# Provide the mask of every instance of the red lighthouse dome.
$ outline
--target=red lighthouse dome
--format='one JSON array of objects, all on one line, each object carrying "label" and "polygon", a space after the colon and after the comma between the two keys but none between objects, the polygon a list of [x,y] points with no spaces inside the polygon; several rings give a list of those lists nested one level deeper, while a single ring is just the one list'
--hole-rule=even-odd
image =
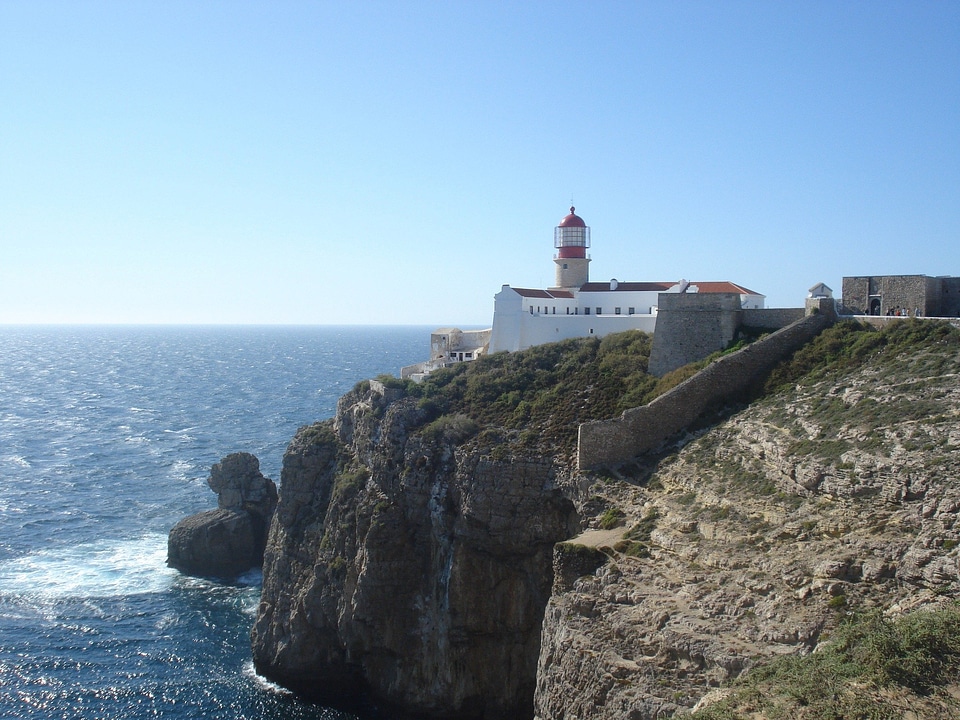
[{"label": "red lighthouse dome", "polygon": [[561,220],[558,227],[564,228],[565,227],[576,227],[585,228],[586,226],[582,218],[581,218],[575,214],[575,207],[571,206],[570,209],[570,213]]},{"label": "red lighthouse dome", "polygon": [[590,246],[590,230],[582,219],[575,214],[575,207],[570,207],[570,213],[563,218],[555,229],[555,240],[554,245],[558,250],[558,258],[586,258],[586,248]]}]

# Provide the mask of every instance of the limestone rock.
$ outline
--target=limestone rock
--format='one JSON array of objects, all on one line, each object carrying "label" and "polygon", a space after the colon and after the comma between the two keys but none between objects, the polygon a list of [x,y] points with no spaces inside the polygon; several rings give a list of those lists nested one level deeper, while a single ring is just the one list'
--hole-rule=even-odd
[{"label": "limestone rock", "polygon": [[[960,469],[960,385],[957,373],[925,368],[930,359],[920,356],[888,361],[882,372],[868,366],[852,374],[829,377],[752,405],[735,414],[654,467],[645,482],[596,483],[592,491],[625,514],[624,534],[656,508],[656,527],[649,534],[648,557],[628,552],[630,545],[604,540],[608,561],[571,582],[557,582],[545,613],[535,701],[536,719],[652,720],[689,711],[746,669],[786,653],[809,654],[849,613],[878,607],[895,613],[955,599],[959,594],[960,526],[956,522]],[[916,718],[957,716],[917,710]],[[932,421],[926,422],[916,408],[921,406]],[[902,422],[907,412],[922,420]]]},{"label": "limestone rock", "polygon": [[513,719],[531,716],[542,615],[552,584],[551,560],[554,543],[571,535],[576,523],[572,505],[553,484],[553,464],[541,458],[492,459],[457,446],[445,435],[428,441],[410,430],[422,424],[424,414],[413,399],[392,399],[372,388],[343,397],[334,422],[301,429],[284,455],[280,500],[265,556],[262,598],[252,635],[256,669],[270,679],[334,705],[345,706],[361,691],[381,703],[421,717]]},{"label": "limestone rock", "polygon": [[248,453],[233,453],[212,466],[208,484],[218,495],[218,509],[195,514],[179,521],[169,533],[167,564],[187,574],[207,577],[230,578],[261,565],[270,521],[277,503],[277,491],[274,482],[260,474],[258,458]]},{"label": "limestone rock", "polygon": [[277,503],[277,492],[275,484],[261,474],[258,458],[250,453],[238,452],[227,456],[212,466],[207,482],[208,486],[218,495],[218,508],[227,510],[246,511],[264,517],[270,517]]},{"label": "limestone rock", "polygon": [[258,550],[252,517],[248,513],[222,509],[217,509],[191,515],[177,523],[171,531],[168,540],[168,564],[187,574],[208,577],[231,578],[256,566]]}]

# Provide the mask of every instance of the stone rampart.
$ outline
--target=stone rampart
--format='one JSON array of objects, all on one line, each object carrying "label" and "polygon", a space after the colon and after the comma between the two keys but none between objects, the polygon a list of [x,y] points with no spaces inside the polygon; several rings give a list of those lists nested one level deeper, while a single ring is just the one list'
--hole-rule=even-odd
[{"label": "stone rampart", "polygon": [[694,361],[700,360],[729,345],[741,324],[741,299],[738,293],[661,293],[658,297],[658,314],[649,363],[649,372],[658,377]]},{"label": "stone rampart", "polygon": [[746,309],[742,311],[741,322],[743,327],[758,329],[779,330],[802,318],[804,314],[804,308],[767,308],[763,309]]},{"label": "stone rampart", "polygon": [[637,456],[660,447],[667,439],[682,431],[707,412],[743,395],[748,388],[772,370],[774,366],[815,337],[834,321],[832,314],[819,312],[807,316],[736,352],[721,358],[673,389],[644,406],[627,410],[618,418],[581,424],[579,428],[578,463],[581,470],[624,463]]}]

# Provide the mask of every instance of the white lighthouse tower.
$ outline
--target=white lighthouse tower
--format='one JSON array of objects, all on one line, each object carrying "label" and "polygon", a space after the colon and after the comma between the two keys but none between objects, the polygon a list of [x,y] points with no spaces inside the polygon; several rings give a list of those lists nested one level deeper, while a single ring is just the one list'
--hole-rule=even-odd
[{"label": "white lighthouse tower", "polygon": [[555,229],[554,238],[554,245],[557,250],[554,260],[556,266],[555,281],[555,289],[577,290],[589,281],[589,266],[590,260],[585,251],[590,245],[590,229],[580,217],[575,214],[575,208],[570,206],[570,213],[563,218]]}]

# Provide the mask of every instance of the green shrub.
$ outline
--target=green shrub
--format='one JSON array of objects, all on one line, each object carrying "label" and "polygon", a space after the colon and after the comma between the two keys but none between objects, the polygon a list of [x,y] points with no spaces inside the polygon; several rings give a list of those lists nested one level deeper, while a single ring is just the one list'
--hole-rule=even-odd
[{"label": "green shrub", "polygon": [[411,381],[397,378],[395,376],[388,374],[380,374],[375,379],[384,385],[385,388],[390,389],[399,389],[406,390],[411,386],[416,386],[416,384]]},{"label": "green shrub", "polygon": [[[921,610],[892,621],[877,610],[854,617],[839,626],[833,637],[813,654],[807,656],[789,655],[750,670],[735,681],[731,696],[692,715],[695,720],[723,720],[746,717],[791,717],[793,708],[804,707],[805,718],[901,718],[902,710],[879,702],[875,688],[899,686],[920,694],[927,694],[954,680],[960,670],[960,606],[955,604],[933,612]],[[738,709],[747,707],[751,710],[741,714]]]},{"label": "green shrub", "polygon": [[426,426],[422,432],[424,438],[432,442],[442,441],[458,444],[475,435],[480,429],[479,424],[471,418],[462,414],[443,415]]},{"label": "green shrub", "polygon": [[625,516],[624,512],[618,508],[608,508],[601,516],[598,524],[601,529],[609,530],[620,526],[623,524]]},{"label": "green shrub", "polygon": [[644,518],[633,526],[626,534],[627,539],[633,540],[645,543],[649,541],[653,530],[659,517],[659,510],[655,507],[650,509]]},{"label": "green shrub", "polygon": [[614,545],[614,550],[623,554],[634,557],[643,558],[650,557],[650,548],[644,543],[625,539],[618,542]]},{"label": "green shrub", "polygon": [[827,604],[832,609],[841,609],[846,607],[847,603],[847,599],[844,594],[840,594],[831,597]]},{"label": "green shrub", "polygon": [[355,493],[365,484],[370,475],[369,471],[366,467],[360,466],[340,470],[336,475],[332,492],[333,497],[342,498]]},{"label": "green shrub", "polygon": [[646,371],[651,341],[650,335],[636,330],[595,338],[580,338],[542,345],[514,353],[497,353],[432,373],[416,388],[407,391],[443,414],[468,416],[484,427],[516,428],[524,431],[510,441],[532,449],[568,452],[575,447],[579,423],[612,417],[625,408],[641,404],[643,397],[655,381]]}]

